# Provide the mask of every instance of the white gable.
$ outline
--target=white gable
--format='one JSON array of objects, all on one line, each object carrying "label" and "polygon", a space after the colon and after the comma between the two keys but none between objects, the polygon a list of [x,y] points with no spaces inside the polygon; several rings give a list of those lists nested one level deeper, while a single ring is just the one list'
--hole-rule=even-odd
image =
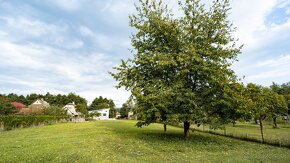
[{"label": "white gable", "polygon": [[33,103],[31,104],[34,105],[41,105],[45,107],[51,106],[48,104],[50,103],[48,103],[42,99],[38,99]]},{"label": "white gable", "polygon": [[33,104],[38,104],[36,105],[42,104],[40,100],[36,100]]}]

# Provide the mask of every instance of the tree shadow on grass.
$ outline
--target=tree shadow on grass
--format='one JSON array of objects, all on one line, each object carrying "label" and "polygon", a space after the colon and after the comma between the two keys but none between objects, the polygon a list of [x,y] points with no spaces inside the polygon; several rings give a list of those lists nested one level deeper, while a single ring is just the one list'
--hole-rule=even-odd
[{"label": "tree shadow on grass", "polygon": [[168,133],[158,132],[146,132],[148,133],[142,132],[144,133],[140,134],[133,135],[137,138],[145,140],[149,140],[165,142],[180,142],[188,144],[189,143],[199,144],[208,145],[206,144],[215,145],[222,145],[231,143],[219,138],[219,136],[214,136],[205,134],[201,134],[196,132],[191,133],[191,134],[188,140],[185,140],[183,136],[183,133],[167,132]]},{"label": "tree shadow on grass", "polygon": [[155,129],[157,128],[152,129],[149,127],[145,127],[143,128],[139,128],[126,130],[119,128],[114,128],[112,131],[114,132],[125,139],[136,139],[144,141],[148,143],[152,143],[154,145],[155,143],[159,143],[164,144],[173,142],[180,145],[191,146],[204,146],[205,148],[209,147],[210,148],[219,147],[217,148],[223,147],[227,147],[225,148],[229,149],[233,146],[231,141],[226,139],[219,136],[209,134],[205,133],[195,132],[191,132],[190,138],[187,140],[184,139],[182,130],[178,130],[174,129],[165,132],[164,133],[162,129]]}]

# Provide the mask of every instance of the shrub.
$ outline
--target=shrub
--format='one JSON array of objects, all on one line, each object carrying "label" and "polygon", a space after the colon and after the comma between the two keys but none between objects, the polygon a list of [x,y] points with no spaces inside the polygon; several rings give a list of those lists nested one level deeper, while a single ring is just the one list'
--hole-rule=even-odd
[{"label": "shrub", "polygon": [[59,122],[63,120],[67,120],[67,117],[65,116],[23,116],[9,115],[7,116],[0,116],[0,128],[4,129],[5,130],[11,130],[17,128],[25,127],[29,127],[43,125],[51,124]]}]

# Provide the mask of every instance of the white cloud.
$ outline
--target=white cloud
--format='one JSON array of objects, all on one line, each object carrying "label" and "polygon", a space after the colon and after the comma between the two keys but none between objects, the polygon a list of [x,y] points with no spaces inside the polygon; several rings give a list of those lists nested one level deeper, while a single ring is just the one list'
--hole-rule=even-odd
[{"label": "white cloud", "polygon": [[255,62],[252,64],[247,63],[246,65],[241,65],[237,66],[237,64],[234,68],[234,70],[239,70],[238,67],[244,68],[238,73],[241,74],[243,72],[245,76],[244,81],[247,83],[252,82],[265,85],[269,85],[273,82],[280,83],[284,83],[288,81],[290,81],[290,54],[286,55],[282,55],[278,57],[275,56],[271,58],[260,61]]},{"label": "white cloud", "polygon": [[289,68],[290,66],[290,55],[285,55],[283,56],[278,57],[280,58],[270,59],[265,61],[259,62],[257,63],[256,67],[263,67],[265,66],[270,67],[281,68],[281,66],[285,66]]},{"label": "white cloud", "polygon": [[10,17],[0,17],[0,19],[4,20],[6,22],[6,26],[8,27],[10,31],[13,30],[18,32],[16,33],[20,33],[24,35],[31,35],[36,37],[40,37],[54,33],[58,33],[63,32],[66,30],[65,26],[64,26],[61,28],[57,26],[52,24],[48,24],[38,20],[32,20],[25,17],[16,17],[18,18]]},{"label": "white cloud", "polygon": [[[39,93],[54,92],[75,92],[82,95],[90,101],[97,96],[102,96],[116,100],[114,101],[119,101],[118,106],[120,106],[122,101],[128,98],[126,91],[118,90],[114,88],[115,83],[112,78],[107,72],[113,67],[113,62],[103,54],[99,54],[97,53],[85,55],[75,54],[69,54],[65,51],[47,46],[31,44],[21,45],[9,42],[0,41],[0,49],[1,67],[15,68],[24,73],[29,73],[28,75],[10,76],[4,75],[0,75],[0,83],[5,84],[12,85],[16,88],[24,86],[28,93],[35,92]],[[31,73],[36,71],[36,74]]]},{"label": "white cloud", "polygon": [[277,5],[278,1],[279,0],[254,0],[256,1],[250,0],[242,0],[244,1],[236,0],[232,0],[232,9],[231,20],[232,18],[234,24],[238,29],[236,33],[236,37],[240,39],[240,43],[244,44],[246,49],[249,50],[254,49],[262,43],[258,41],[256,33],[265,28],[265,20],[268,13]]},{"label": "white cloud", "polygon": [[69,11],[73,11],[79,9],[80,5],[81,7],[82,2],[85,3],[86,3],[85,1],[73,0],[51,0],[50,2],[57,6],[58,7],[64,10]]},{"label": "white cloud", "polygon": [[105,22],[115,27],[121,27],[119,28],[128,27],[129,19],[129,15],[130,15],[136,12],[135,11],[134,2],[138,2],[135,0],[108,0],[110,1],[106,1],[103,5],[104,6],[101,10],[102,12],[102,16],[106,18],[104,18]]},{"label": "white cloud", "polygon": [[126,48],[130,47],[130,43],[128,43],[129,38],[118,37],[114,36],[108,36],[102,33],[94,32],[89,28],[85,26],[81,25],[79,29],[80,34],[89,38],[94,41],[95,45],[103,49],[104,50],[110,50],[116,47],[120,46]]}]

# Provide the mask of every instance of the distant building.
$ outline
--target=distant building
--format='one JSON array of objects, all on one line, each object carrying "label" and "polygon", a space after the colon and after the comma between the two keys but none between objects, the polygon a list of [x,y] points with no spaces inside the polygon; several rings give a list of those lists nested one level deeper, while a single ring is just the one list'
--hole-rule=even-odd
[{"label": "distant building", "polygon": [[130,111],[129,113],[128,111],[128,119],[135,119],[134,112]]},{"label": "distant building", "polygon": [[82,114],[76,111],[76,106],[74,102],[71,103],[69,103],[62,108],[68,112],[66,113],[72,117],[69,119],[73,122],[84,122],[85,120],[86,119],[80,116]]},{"label": "distant building", "polygon": [[48,102],[44,101],[44,99],[39,99],[37,100],[28,107],[32,110],[37,110],[45,108],[50,106]]},{"label": "distant building", "polygon": [[74,102],[70,103],[69,103],[62,108],[64,109],[68,112],[66,113],[72,116],[78,116],[81,114],[76,111],[76,106]]},{"label": "distant building", "polygon": [[108,120],[109,118],[109,110],[111,109],[107,108],[103,108],[105,109],[101,109],[89,111],[89,113],[96,113],[96,112],[101,114],[98,116],[94,116],[93,118],[97,120]]},{"label": "distant building", "polygon": [[120,112],[116,112],[116,118],[120,118],[121,116]]},{"label": "distant building", "polygon": [[35,113],[33,114],[37,113],[35,114],[42,112],[43,109],[50,106],[49,103],[48,103],[42,99],[38,99],[30,105],[29,108],[22,108],[20,111],[21,114],[26,114]]}]

